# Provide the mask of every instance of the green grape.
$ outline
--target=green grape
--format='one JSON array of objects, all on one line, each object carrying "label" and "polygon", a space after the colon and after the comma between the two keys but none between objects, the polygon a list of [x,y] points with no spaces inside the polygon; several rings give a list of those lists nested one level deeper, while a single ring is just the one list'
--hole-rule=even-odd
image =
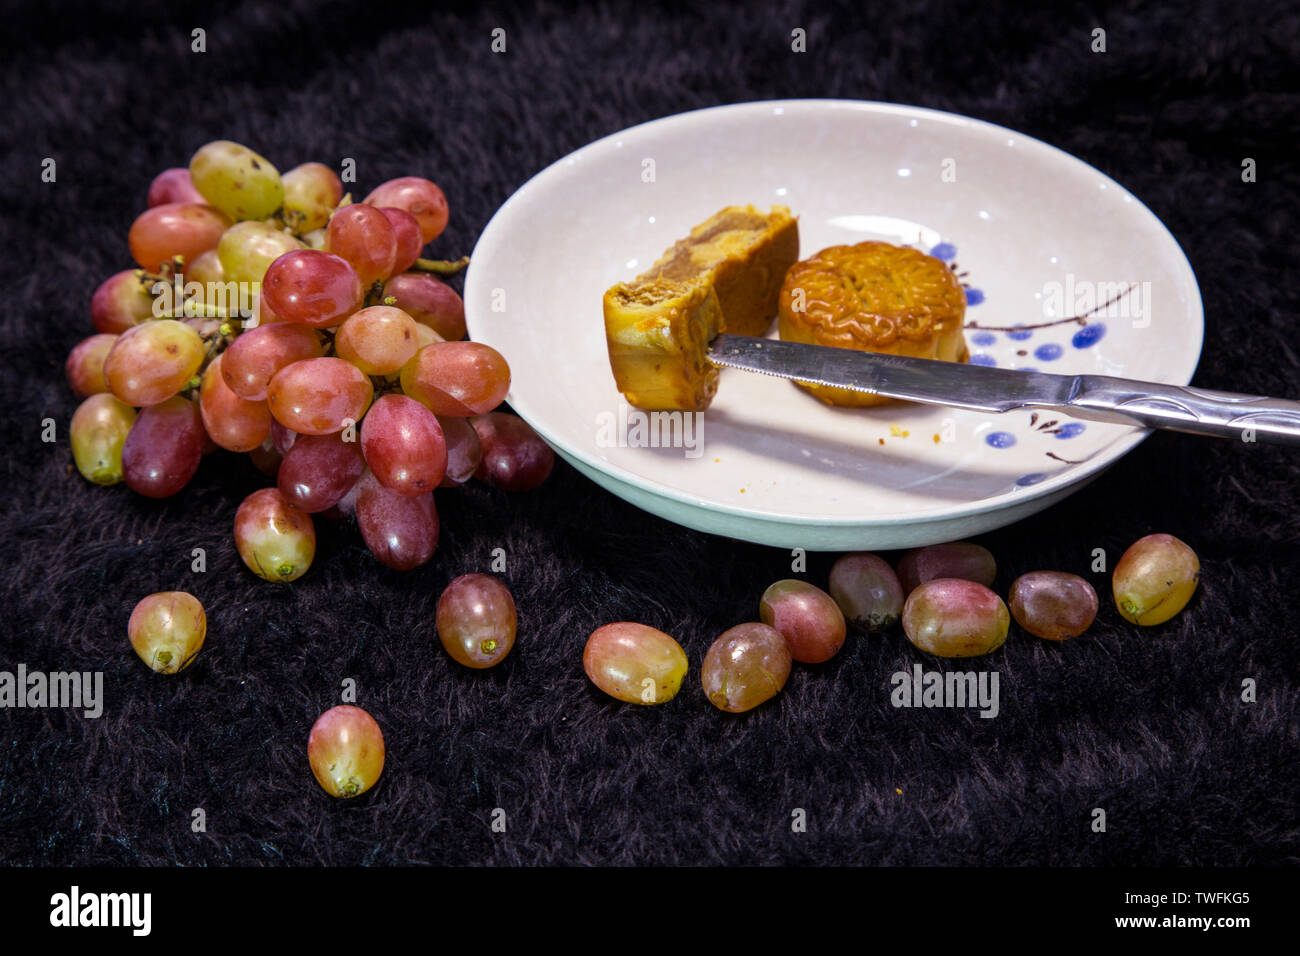
[{"label": "green grape", "polygon": [[288,233],[261,222],[238,222],[223,233],[216,248],[226,282],[261,282],[270,265],[278,258],[286,253],[303,248],[303,244]]},{"label": "green grape", "polygon": [[97,393],[84,400],[74,414],[70,427],[70,438],[74,461],[79,472],[89,481],[103,485],[115,484],[123,480],[122,452],[128,434],[136,418],[135,409],[108,393]]},{"label": "green grape", "polygon": [[200,148],[191,159],[189,171],[195,187],[211,205],[235,220],[259,220],[270,216],[280,208],[284,200],[284,186],[278,171],[270,162],[247,147],[228,141],[213,141]]},{"label": "green grape", "polygon": [[1169,534],[1152,534],[1140,539],[1128,548],[1114,568],[1112,586],[1115,601],[1120,614],[1128,621],[1143,626],[1151,626],[1165,622],[1182,610],[1190,600],[1199,582],[1200,565],[1196,553],[1183,541]]},{"label": "green grape", "polygon": [[284,221],[295,233],[302,234],[324,228],[328,222],[331,214],[342,198],[342,184],[337,175],[328,167],[316,162],[308,162],[288,171],[282,177],[284,189],[283,214]]},{"label": "green grape", "polygon": [[129,640],[140,658],[154,671],[173,675],[189,666],[203,645],[206,634],[206,616],[203,606],[193,595],[183,591],[153,593],[141,600],[132,612],[128,625]]},{"label": "green grape", "polygon": [[783,688],[792,668],[792,657],[788,644],[780,632],[765,624],[753,622],[734,626],[720,635],[707,652],[702,667],[702,685],[708,700],[721,710],[734,713],[745,712],[772,698]]},{"label": "green grape", "polygon": [[616,622],[599,627],[590,636],[584,650],[583,659],[584,670],[595,685],[606,693],[624,702],[640,704],[660,704],[672,699],[678,691],[688,671],[688,660],[681,646],[669,635],[652,627],[632,622]]}]

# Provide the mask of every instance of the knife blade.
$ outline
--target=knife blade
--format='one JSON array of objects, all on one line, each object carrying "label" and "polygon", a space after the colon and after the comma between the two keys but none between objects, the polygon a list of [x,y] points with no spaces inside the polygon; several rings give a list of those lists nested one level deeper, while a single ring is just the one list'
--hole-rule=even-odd
[{"label": "knife blade", "polygon": [[1000,414],[1022,408],[1047,409],[1082,419],[1243,439],[1300,445],[1300,403],[1296,401],[1098,375],[1065,375],[1009,369],[767,339],[721,334],[711,342],[707,353],[712,364],[782,377],[790,380],[844,388],[896,399]]}]

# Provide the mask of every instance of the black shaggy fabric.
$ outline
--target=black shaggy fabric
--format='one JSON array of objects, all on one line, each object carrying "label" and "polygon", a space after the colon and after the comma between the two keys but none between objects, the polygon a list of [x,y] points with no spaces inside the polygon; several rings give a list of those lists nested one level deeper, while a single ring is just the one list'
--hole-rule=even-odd
[{"label": "black shaggy fabric", "polygon": [[[1119,180],[1166,222],[1194,265],[1205,300],[1206,338],[1198,385],[1300,397],[1295,259],[1300,203],[1294,136],[1300,127],[1300,19],[1291,3],[1065,3],[1046,13],[973,2],[839,3],[449,7],[397,14],[372,5],[277,1],[200,12],[152,1],[113,15],[87,4],[38,5],[6,15],[3,63],[3,297],[0,301],[0,461],[6,480],[0,531],[0,669],[103,671],[104,716],[54,709],[0,712],[0,860],[22,864],[1278,864],[1300,859],[1297,620],[1300,609],[1300,459],[1296,449],[1157,433],[1067,503],[980,539],[1000,558],[999,591],[1026,569],[1057,568],[1089,576],[1104,600],[1092,633],[1057,647],[1017,632],[985,665],[1001,672],[1001,714],[894,709],[888,676],[924,661],[899,632],[852,637],[832,663],[797,667],[779,699],[744,717],[719,714],[698,689],[702,655],[719,631],[753,617],[763,588],[791,573],[789,553],[696,533],[640,513],[562,464],[541,490],[512,496],[480,485],[438,494],[443,540],[431,564],[403,575],[377,565],[352,527],[319,522],[319,553],[309,574],[291,586],[270,586],[243,569],[230,534],[237,504],[266,481],[241,455],[211,454],[184,492],[164,502],[87,484],[72,468],[66,426],[77,403],[62,378],[67,351],[90,331],[88,299],[101,278],[131,264],[124,237],[154,175],[216,137],[247,142],[281,166],[356,158],[361,189],[404,173],[433,177],[450,197],[451,225],[431,254],[466,254],[495,209],[534,172],[586,142],[638,122],[708,105],[768,98],[844,96],[933,106],[1000,123],[1060,146]],[[493,549],[504,548],[521,624],[517,648],[502,667],[474,674],[452,663],[433,638],[432,606],[452,576],[487,569]],[[620,706],[587,682],[580,657],[588,633],[610,620],[638,620],[679,635],[692,664],[683,693],[663,708]],[[1138,630],[1117,617],[1105,576],[1089,570],[1095,547],[1114,559],[1139,535],[1173,532],[1199,551],[1204,581],[1188,610],[1164,626]],[[308,772],[305,736],[349,678],[385,732],[389,759],[380,785],[353,802],[327,798]],[[209,612],[208,644],[188,672],[166,678],[145,669],[126,643],[126,618],[141,595],[178,587],[196,593]],[[806,577],[822,586],[834,555],[812,555]],[[793,28],[806,29],[808,53],[791,53]],[[193,548],[207,549],[207,572],[191,572]],[[507,52],[491,52],[493,28],[506,30]],[[57,442],[41,441],[43,418],[57,422]],[[206,30],[206,53],[190,51],[195,27]],[[1091,52],[1095,27],[1106,29],[1106,53]],[[41,181],[44,158],[56,159],[57,181]],[[1257,182],[1241,178],[1245,157],[1257,161]],[[1094,807],[1107,811],[1106,832],[1092,830]],[[1257,701],[1242,702],[1243,679],[1256,681]]]}]

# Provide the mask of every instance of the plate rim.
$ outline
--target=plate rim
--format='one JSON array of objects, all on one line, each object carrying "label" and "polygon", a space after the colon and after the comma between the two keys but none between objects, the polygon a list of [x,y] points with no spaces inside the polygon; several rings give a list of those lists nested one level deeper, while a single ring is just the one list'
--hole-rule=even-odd
[{"label": "plate rim", "polygon": [[[1199,319],[1196,325],[1197,342],[1184,380],[1167,384],[1190,385],[1200,364],[1205,338],[1204,302],[1195,270],[1182,246],[1164,221],[1122,183],[1066,150],[1015,129],[959,113],[920,106],[882,101],[814,97],[808,98],[753,100],[704,107],[655,118],[609,133],[557,158],[527,179],[497,209],[482,230],[474,246],[464,288],[467,329],[472,339],[480,302],[489,300],[490,294],[482,295],[472,263],[482,250],[503,246],[498,232],[506,235],[504,221],[540,181],[558,175],[576,159],[607,147],[617,139],[634,133],[644,136],[657,127],[701,118],[710,113],[755,111],[780,107],[832,109],[927,118],[954,126],[982,128],[986,132],[1006,134],[1029,143],[1123,191],[1168,238],[1190,280],[1193,308]],[[690,492],[641,475],[577,449],[545,428],[516,396],[512,386],[504,400],[565,458],[578,460],[595,471],[649,493],[682,504],[757,522],[845,529],[870,527],[891,528],[972,517],[1059,492],[1099,475],[1129,453],[1150,435],[1152,430],[1135,426],[1085,464],[1029,486],[1017,486],[998,495],[955,506],[950,501],[930,509],[876,516],[828,516],[768,511],[703,499]]]}]

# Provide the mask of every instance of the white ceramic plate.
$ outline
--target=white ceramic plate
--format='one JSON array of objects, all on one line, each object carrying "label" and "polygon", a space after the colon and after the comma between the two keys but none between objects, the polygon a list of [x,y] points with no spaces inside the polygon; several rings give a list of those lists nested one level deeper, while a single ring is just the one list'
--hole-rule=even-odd
[{"label": "white ceramic plate", "polygon": [[602,294],[611,284],[637,275],[694,225],[728,204],[787,205],[799,218],[801,259],[829,245],[874,239],[913,244],[953,264],[968,289],[967,321],[989,326],[1033,325],[1082,313],[1129,290],[1082,325],[1065,324],[1014,333],[966,331],[974,361],[1064,373],[1096,373],[1187,385],[1198,362],[1204,326],[1196,278],[1175,239],[1150,211],[1112,179],[1062,151],[1008,129],[956,115],[905,106],[852,101],[800,100],[750,103],[696,111],[643,124],[594,142],[544,169],[502,206],[479,238],[466,281],[465,302],[470,337],[501,350],[512,368],[511,405],[572,464],[599,484],[643,509],[692,528],[776,546],[817,550],[908,547],[974,535],[1035,513],[1071,494],[1142,440],[1142,429],[1017,412],[999,416],[909,404],[862,410],[827,407],[786,380],[724,369],[716,400],[701,419],[680,419],[668,437],[677,447],[646,447],[652,435],[614,387],[603,335]]}]

